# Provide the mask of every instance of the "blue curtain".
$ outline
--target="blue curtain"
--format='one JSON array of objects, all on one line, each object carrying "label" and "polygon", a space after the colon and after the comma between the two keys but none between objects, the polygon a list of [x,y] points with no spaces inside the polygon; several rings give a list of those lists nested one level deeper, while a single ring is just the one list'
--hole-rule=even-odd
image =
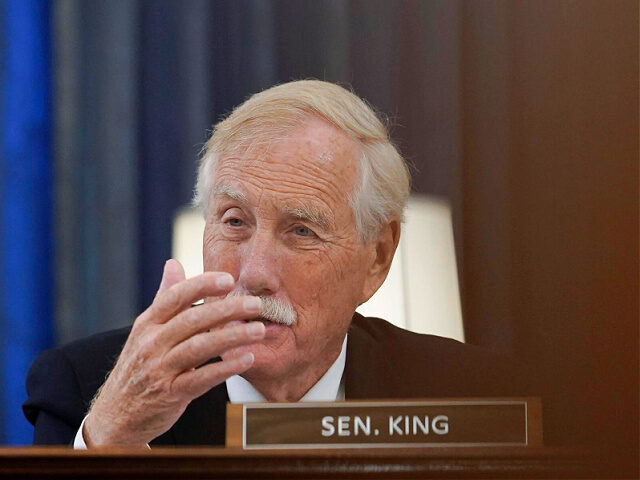
[{"label": "blue curtain", "polygon": [[1,0],[0,5],[0,49],[1,53],[0,84],[1,99],[0,108],[0,149],[0,395],[0,444],[31,444],[32,429],[21,414],[21,404],[26,397],[24,384],[27,370],[34,358],[52,342],[52,219],[52,174],[50,140],[51,127],[50,34],[50,3],[46,0]]}]

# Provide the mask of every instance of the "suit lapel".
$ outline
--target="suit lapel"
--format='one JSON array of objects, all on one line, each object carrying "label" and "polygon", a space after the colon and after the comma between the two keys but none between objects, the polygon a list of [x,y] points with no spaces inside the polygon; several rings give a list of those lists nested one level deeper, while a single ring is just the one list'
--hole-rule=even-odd
[{"label": "suit lapel", "polygon": [[387,371],[389,367],[381,353],[378,342],[361,324],[364,318],[359,314],[355,312],[348,334],[347,355],[344,373],[345,389],[345,399],[364,399],[387,398],[391,397],[393,392],[389,390]]}]

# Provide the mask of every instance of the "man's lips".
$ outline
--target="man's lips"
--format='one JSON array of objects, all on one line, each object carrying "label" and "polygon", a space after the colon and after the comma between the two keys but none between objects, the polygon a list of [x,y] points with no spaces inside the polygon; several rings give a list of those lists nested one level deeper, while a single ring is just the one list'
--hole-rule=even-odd
[{"label": "man's lips", "polygon": [[245,323],[253,322],[254,321],[258,321],[262,323],[266,326],[272,325],[279,326],[287,326],[277,322],[275,322],[271,320],[265,318],[261,316],[253,318],[244,320]]},{"label": "man's lips", "polygon": [[244,320],[244,323],[251,323],[249,322],[259,321],[265,324],[272,323],[271,321],[260,316],[261,317],[256,317]]}]

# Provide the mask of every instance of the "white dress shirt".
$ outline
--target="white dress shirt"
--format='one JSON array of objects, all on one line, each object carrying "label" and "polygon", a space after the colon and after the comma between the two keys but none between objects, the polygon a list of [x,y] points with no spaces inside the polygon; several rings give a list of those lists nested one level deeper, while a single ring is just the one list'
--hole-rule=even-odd
[{"label": "white dress shirt", "polygon": [[[344,400],[344,380],[343,376],[346,359],[347,336],[345,336],[339,356],[326,372],[299,401],[306,402],[335,401]],[[226,385],[229,397],[231,403],[241,403],[264,402],[266,401],[265,397],[246,380],[242,377],[238,375],[234,375],[226,380]],[[83,437],[83,427],[87,417],[85,416],[76,434],[73,445],[74,449],[87,449],[86,443]]]}]

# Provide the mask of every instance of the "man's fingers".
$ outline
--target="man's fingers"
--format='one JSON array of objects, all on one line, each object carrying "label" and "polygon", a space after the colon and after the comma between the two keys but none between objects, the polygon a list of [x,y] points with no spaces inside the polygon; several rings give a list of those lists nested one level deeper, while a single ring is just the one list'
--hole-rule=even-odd
[{"label": "man's fingers", "polygon": [[231,289],[234,283],[234,279],[230,274],[223,272],[206,272],[202,274],[179,282],[159,292],[150,307],[142,314],[146,317],[150,317],[153,322],[158,323],[164,323],[185,309],[190,307],[193,303],[206,297],[226,295]]},{"label": "man's fingers", "polygon": [[173,259],[169,259],[165,264],[163,269],[163,273],[160,285],[157,294],[186,279],[185,271],[182,265],[177,260]]},{"label": "man's fingers", "polygon": [[[192,307],[184,311],[162,326],[162,330],[158,336],[158,342],[172,347],[197,334],[218,326],[228,321],[249,319],[257,316],[260,312],[262,302],[259,297],[244,296],[242,297],[233,297]],[[244,326],[244,321],[239,323]]]},{"label": "man's fingers", "polygon": [[246,353],[235,358],[205,365],[199,368],[187,371],[175,378],[171,387],[173,391],[180,392],[187,395],[192,399],[201,396],[210,389],[224,381],[231,376],[242,373],[251,367],[254,361],[254,357],[252,353]]},{"label": "man's fingers", "polygon": [[265,335],[265,326],[260,322],[251,322],[235,327],[197,334],[180,343],[168,352],[163,359],[164,369],[180,372],[197,367],[227,350],[262,340]]}]

